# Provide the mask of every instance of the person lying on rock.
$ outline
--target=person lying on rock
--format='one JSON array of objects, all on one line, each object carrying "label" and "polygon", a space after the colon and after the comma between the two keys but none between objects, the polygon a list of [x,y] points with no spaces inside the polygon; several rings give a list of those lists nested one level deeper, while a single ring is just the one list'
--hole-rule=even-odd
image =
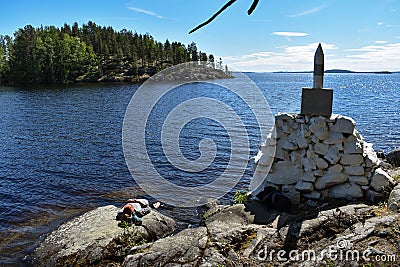
[{"label": "person lying on rock", "polygon": [[152,203],[154,204],[150,205],[148,200],[144,199],[137,199],[133,198],[135,199],[128,199],[127,202],[121,209],[118,213],[116,217],[116,220],[123,222],[127,222],[129,224],[133,224],[137,225],[141,224],[141,218],[147,214],[152,210],[152,208],[156,209],[160,206],[160,202]]}]

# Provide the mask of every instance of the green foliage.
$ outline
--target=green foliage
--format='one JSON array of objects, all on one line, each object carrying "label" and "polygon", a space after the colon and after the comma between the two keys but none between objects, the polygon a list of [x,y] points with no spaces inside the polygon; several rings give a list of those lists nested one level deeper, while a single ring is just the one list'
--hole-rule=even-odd
[{"label": "green foliage", "polygon": [[396,174],[392,176],[393,180],[396,182],[400,182],[400,174],[397,174],[396,172]]},{"label": "green foliage", "polygon": [[8,36],[4,36],[0,35],[0,83],[7,80],[7,76],[9,72],[9,58],[10,50],[9,52],[11,40],[12,39]]},{"label": "green foliage", "polygon": [[331,259],[327,259],[327,265],[328,267],[332,267],[336,266],[335,262]]},{"label": "green foliage", "polygon": [[249,200],[249,196],[247,191],[245,190],[240,190],[236,191],[236,192],[234,196],[234,204],[241,204],[245,203]]},{"label": "green foliage", "polygon": [[[35,28],[29,25],[19,29],[14,34],[14,38],[0,35],[0,83],[65,83],[81,81],[96,81],[103,77],[121,74],[137,77],[146,74],[151,75],[160,70],[173,64],[178,64],[190,61],[207,60],[207,53],[198,53],[196,44],[192,42],[188,47],[179,42],[171,42],[167,39],[164,44],[155,40],[150,34],[139,34],[125,29],[118,32],[111,27],[101,27],[90,21],[80,27],[76,22],[71,26],[67,24],[60,28],[49,26]],[[214,59],[214,55],[209,55],[209,59]]]},{"label": "green foliage", "polygon": [[124,229],[123,240],[124,244],[129,248],[142,245],[146,243],[146,241],[138,230],[134,225],[130,225],[126,222],[125,221],[121,222],[121,224]]}]

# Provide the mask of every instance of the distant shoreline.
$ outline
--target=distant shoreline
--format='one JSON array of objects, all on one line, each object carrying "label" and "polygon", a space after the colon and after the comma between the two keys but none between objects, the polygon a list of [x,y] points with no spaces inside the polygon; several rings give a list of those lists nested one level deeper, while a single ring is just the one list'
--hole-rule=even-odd
[{"label": "distant shoreline", "polygon": [[[390,72],[392,71],[362,71],[364,72],[346,70],[338,69],[333,69],[331,70],[327,70],[323,73],[330,74],[328,73],[341,74],[391,74],[400,73],[400,71]],[[277,71],[275,72],[271,72],[274,73],[313,73],[313,71]]]}]

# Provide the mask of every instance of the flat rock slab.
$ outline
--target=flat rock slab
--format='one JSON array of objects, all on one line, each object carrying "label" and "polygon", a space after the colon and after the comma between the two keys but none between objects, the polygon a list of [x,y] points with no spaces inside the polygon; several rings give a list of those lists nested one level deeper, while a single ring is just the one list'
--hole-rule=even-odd
[{"label": "flat rock slab", "polygon": [[101,207],[86,213],[62,225],[48,236],[35,251],[34,254],[36,261],[43,266],[52,266],[57,265],[58,259],[64,257],[69,256],[96,244],[99,246],[105,246],[111,242],[114,238],[123,234],[124,230],[123,228],[119,227],[115,220],[115,216],[120,209],[111,205],[109,206]]},{"label": "flat rock slab", "polygon": [[[363,204],[354,204],[317,212],[316,210],[307,214],[296,216],[265,209],[260,203],[250,203],[230,206],[214,206],[203,220],[204,226],[186,229],[175,235],[162,238],[156,241],[133,247],[127,255],[120,261],[99,261],[99,255],[103,255],[108,242],[112,242],[114,236],[122,233],[123,229],[117,227],[112,215],[119,209],[111,206],[103,207],[87,213],[63,225],[49,236],[36,251],[37,256],[41,253],[43,261],[37,266],[121,266],[125,267],[160,266],[199,266],[203,267],[220,266],[308,266],[307,262],[291,261],[282,262],[268,256],[262,252],[278,251],[286,249],[312,250],[318,253],[330,246],[336,246],[344,242],[350,246],[343,249],[350,249],[380,251],[388,255],[396,253],[400,239],[397,232],[400,226],[400,215],[396,213],[389,213],[379,216],[375,216],[384,210],[378,211],[374,207]],[[143,223],[167,223],[168,220],[156,211],[143,218]],[[80,255],[72,261],[57,262],[61,255]],[[313,266],[325,266],[326,262],[320,260],[312,262]],[[344,266],[341,262],[335,260],[335,266]],[[97,231],[90,230],[93,226],[99,227]],[[73,254],[80,248],[80,252]],[[260,218],[268,218],[260,221]],[[265,224],[254,224],[257,222]]]},{"label": "flat rock slab", "polygon": [[165,238],[157,241],[143,252],[127,256],[122,266],[126,267],[153,266],[198,266],[201,260],[208,241],[208,236],[206,227],[201,227],[197,228],[192,228],[186,229],[174,236]]},{"label": "flat rock slab", "polygon": [[[67,263],[71,265],[90,264],[100,261],[114,253],[112,246],[113,241],[124,234],[125,228],[119,227],[115,217],[120,208],[110,205],[92,210],[62,225],[48,236],[33,253],[34,264],[38,266],[63,266]],[[137,227],[145,240],[153,240],[164,237],[174,232],[175,228],[175,223],[171,218],[167,217],[156,211],[151,211],[151,213],[143,217],[142,222],[143,226]]]}]

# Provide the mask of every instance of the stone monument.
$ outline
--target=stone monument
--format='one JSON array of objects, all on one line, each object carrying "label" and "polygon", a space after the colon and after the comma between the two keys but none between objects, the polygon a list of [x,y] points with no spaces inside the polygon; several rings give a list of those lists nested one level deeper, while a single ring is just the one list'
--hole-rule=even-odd
[{"label": "stone monument", "polygon": [[[395,185],[395,181],[380,167],[381,163],[370,143],[366,142],[356,128],[356,122],[351,118],[332,113],[333,89],[323,89],[324,57],[321,45],[319,45],[315,55],[314,64],[314,81],[313,88],[303,88],[301,114],[279,113],[275,116],[275,134],[270,136],[260,147],[258,154],[254,157],[256,168],[252,181],[262,181],[261,185],[254,189],[250,182],[250,190],[254,196],[267,187],[273,187],[291,200],[292,204],[297,205],[301,203],[311,206],[317,206],[327,199],[362,199],[375,203],[382,201],[386,196],[386,192]],[[270,151],[275,151],[275,155],[271,155]]]},{"label": "stone monument", "polygon": [[332,112],[333,90],[329,89],[323,88],[324,62],[324,55],[321,44],[319,44],[314,57],[314,73],[313,77],[314,79],[313,84],[313,88],[303,88],[302,93],[301,114],[308,115],[320,115],[329,117]]}]

